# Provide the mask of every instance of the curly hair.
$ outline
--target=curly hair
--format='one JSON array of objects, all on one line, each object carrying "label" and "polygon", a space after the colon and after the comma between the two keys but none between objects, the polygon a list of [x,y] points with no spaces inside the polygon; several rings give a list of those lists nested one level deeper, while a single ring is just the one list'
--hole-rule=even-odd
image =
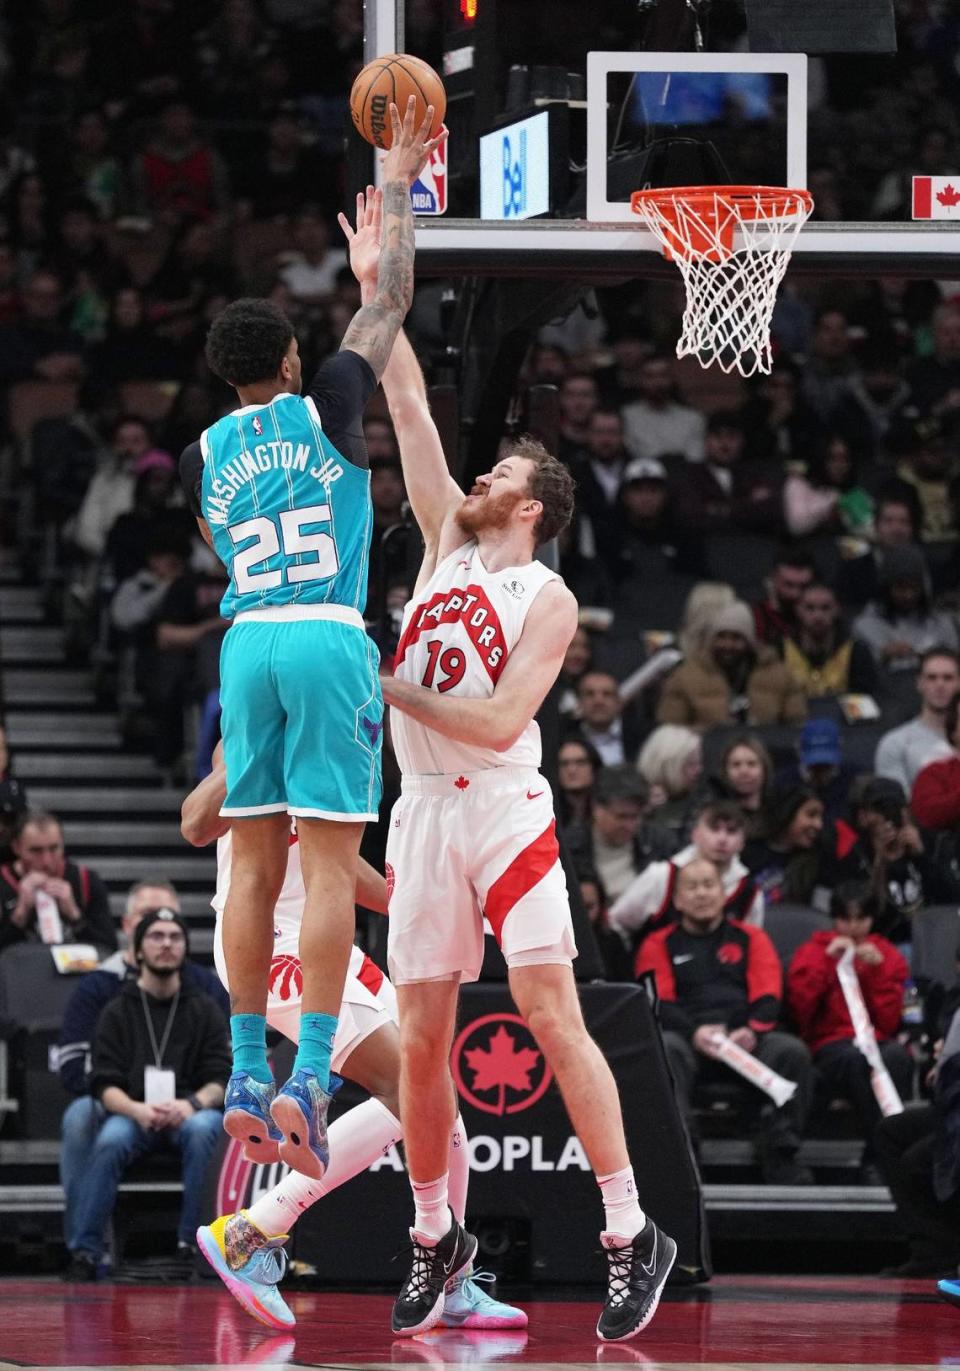
[{"label": "curly hair", "polygon": [[254,298],[241,298],[226,306],[214,319],[206,339],[205,354],[209,366],[216,375],[233,387],[243,387],[275,378],[280,369],[281,363],[294,337],[293,326],[282,310],[269,300]]},{"label": "curly hair", "polygon": [[573,518],[575,484],[569,471],[558,459],[551,455],[542,443],[527,434],[510,443],[509,455],[530,461],[535,466],[528,483],[528,490],[531,497],[541,502],[543,509],[534,528],[535,543],[539,545],[549,541],[563,531]]}]

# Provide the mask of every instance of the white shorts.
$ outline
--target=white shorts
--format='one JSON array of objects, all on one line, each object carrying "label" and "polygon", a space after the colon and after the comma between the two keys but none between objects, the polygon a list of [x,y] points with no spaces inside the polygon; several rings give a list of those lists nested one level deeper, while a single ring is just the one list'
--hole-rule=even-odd
[{"label": "white shorts", "polygon": [[[331,1067],[338,1074],[343,1074],[343,1068],[351,1054],[366,1038],[386,1024],[397,1022],[396,993],[390,981],[374,962],[354,947],[346,979],[331,1058]],[[302,975],[297,943],[288,933],[276,940],[270,971],[266,1017],[269,1025],[294,1043],[298,1043],[302,1000]],[[221,920],[217,919],[215,932],[214,955],[217,973],[225,988],[229,989],[221,940]]]},{"label": "white shorts", "polygon": [[388,963],[394,984],[443,979],[477,980],[483,963],[485,918],[496,937],[509,967],[548,964],[570,965],[577,954],[565,877],[559,858],[551,789],[542,775],[534,768],[504,767],[461,775],[403,777],[401,796],[392,810],[387,844],[388,928]]}]

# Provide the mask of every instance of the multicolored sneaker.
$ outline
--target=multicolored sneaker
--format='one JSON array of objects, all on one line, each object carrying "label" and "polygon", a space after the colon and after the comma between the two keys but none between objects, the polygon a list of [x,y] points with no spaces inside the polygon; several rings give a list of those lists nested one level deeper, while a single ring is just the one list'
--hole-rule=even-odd
[{"label": "multicolored sneaker", "polygon": [[279,1159],[294,1170],[313,1179],[321,1179],[329,1163],[329,1151],[327,1139],[327,1112],[332,1096],[342,1083],[339,1077],[331,1075],[329,1094],[321,1087],[316,1072],[309,1068],[301,1068],[294,1073],[277,1094],[270,1108],[271,1118],[282,1134],[279,1146]]},{"label": "multicolored sneaker", "polygon": [[494,1299],[480,1284],[493,1284],[496,1278],[492,1273],[484,1272],[473,1273],[469,1270],[450,1280],[446,1285],[443,1312],[437,1327],[443,1329],[461,1328],[472,1329],[511,1329],[528,1327],[528,1316],[524,1311]]},{"label": "multicolored sneaker", "polygon": [[230,1292],[247,1312],[270,1328],[285,1331],[295,1326],[296,1319],[276,1287],[286,1271],[287,1259],[283,1247],[288,1235],[268,1239],[241,1210],[238,1214],[221,1216],[208,1226],[201,1226],[197,1231],[198,1248]]},{"label": "multicolored sneaker", "polygon": [[271,1122],[270,1109],[277,1090],[273,1079],[268,1083],[261,1082],[247,1072],[239,1071],[230,1076],[225,1093],[223,1127],[230,1136],[243,1142],[245,1158],[253,1163],[270,1164],[279,1160],[279,1144],[283,1137]]},{"label": "multicolored sneaker", "polygon": [[938,1280],[937,1287],[938,1292],[943,1299],[956,1306],[960,1306],[960,1279],[953,1278]]}]

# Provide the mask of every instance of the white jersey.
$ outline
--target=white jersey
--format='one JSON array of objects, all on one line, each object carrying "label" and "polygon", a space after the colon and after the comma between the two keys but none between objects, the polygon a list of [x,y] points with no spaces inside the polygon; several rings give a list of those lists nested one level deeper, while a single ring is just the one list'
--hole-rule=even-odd
[{"label": "white jersey", "polygon": [[[473,539],[449,554],[438,566],[417,600],[407,603],[393,669],[398,679],[466,698],[490,698],[522,631],[528,613],[543,585],[560,578],[539,561],[490,573],[484,567]],[[452,740],[396,710],[391,710],[391,730],[394,749],[404,775],[423,775],[474,772],[494,767],[539,767],[541,759],[540,727],[532,719],[514,745],[505,752]]]}]

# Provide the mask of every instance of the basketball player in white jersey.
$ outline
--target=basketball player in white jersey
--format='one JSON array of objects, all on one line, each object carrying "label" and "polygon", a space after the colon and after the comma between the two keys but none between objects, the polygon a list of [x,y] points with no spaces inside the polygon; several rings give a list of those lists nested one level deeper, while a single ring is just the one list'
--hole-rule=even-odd
[{"label": "basketball player in white jersey", "polygon": [[[556,1077],[567,1110],[599,1182],[606,1220],[602,1241],[609,1260],[609,1291],[596,1331],[606,1341],[632,1337],[650,1322],[676,1256],[676,1245],[639,1208],[614,1077],[584,1025],[571,966],[576,953],[565,880],[559,859],[550,786],[540,773],[540,734],[533,716],[556,679],[578,621],[577,602],[559,577],[534,558],[536,547],[561,533],[573,514],[573,483],[566,469],[533,440],[514,442],[489,474],[479,477],[466,497],[449,475],[416,357],[401,330],[382,380],[400,446],[407,491],[427,549],[404,619],[392,677],[381,682],[391,713],[393,744],[403,773],[402,794],[391,815],[387,853],[390,921],[388,959],[400,1009],[401,1065],[400,1109],[415,1205],[413,1266],[393,1309],[393,1331],[410,1336],[431,1327],[443,1312],[445,1280],[472,1258],[476,1245],[449,1207],[446,1141],[457,1112],[449,1062],[460,982],[477,979],[483,956],[483,917],[492,925],[508,966],[511,994]],[[370,190],[358,200],[357,233],[340,216],[364,298],[371,298],[376,283],[378,199]]]},{"label": "basketball player in white jersey", "polygon": [[[399,1054],[395,993],[390,982],[370,959],[353,947],[332,1052],[332,1069],[366,1088],[371,1098],[340,1116],[329,1129],[336,1146],[329,1167],[319,1181],[293,1171],[246,1210],[222,1216],[197,1231],[198,1248],[246,1311],[268,1326],[283,1330],[293,1327],[296,1319],[277,1288],[285,1269],[284,1243],[300,1215],[324,1196],[369,1167],[403,1136],[398,1116]],[[294,1043],[298,1042],[302,999],[299,939],[306,897],[295,827],[291,830],[285,877],[274,912],[274,949],[268,984],[267,1022]],[[232,838],[228,821],[220,817],[227,784],[221,744],[216,748],[213,772],[186,797],[182,809],[182,835],[196,847],[217,841],[217,889],[212,903],[217,916],[214,953],[218,974],[227,986],[222,937],[223,913],[230,885]],[[494,1300],[468,1270],[451,1279],[445,1303],[445,1328],[497,1329],[526,1327],[524,1311]],[[449,1138],[452,1204],[461,1220],[465,1211],[469,1172],[467,1137],[459,1116]],[[383,877],[360,858],[356,894],[359,903],[375,912],[386,913],[386,889]],[[279,1130],[266,1137],[244,1143],[247,1159],[265,1164],[278,1161]]]}]

